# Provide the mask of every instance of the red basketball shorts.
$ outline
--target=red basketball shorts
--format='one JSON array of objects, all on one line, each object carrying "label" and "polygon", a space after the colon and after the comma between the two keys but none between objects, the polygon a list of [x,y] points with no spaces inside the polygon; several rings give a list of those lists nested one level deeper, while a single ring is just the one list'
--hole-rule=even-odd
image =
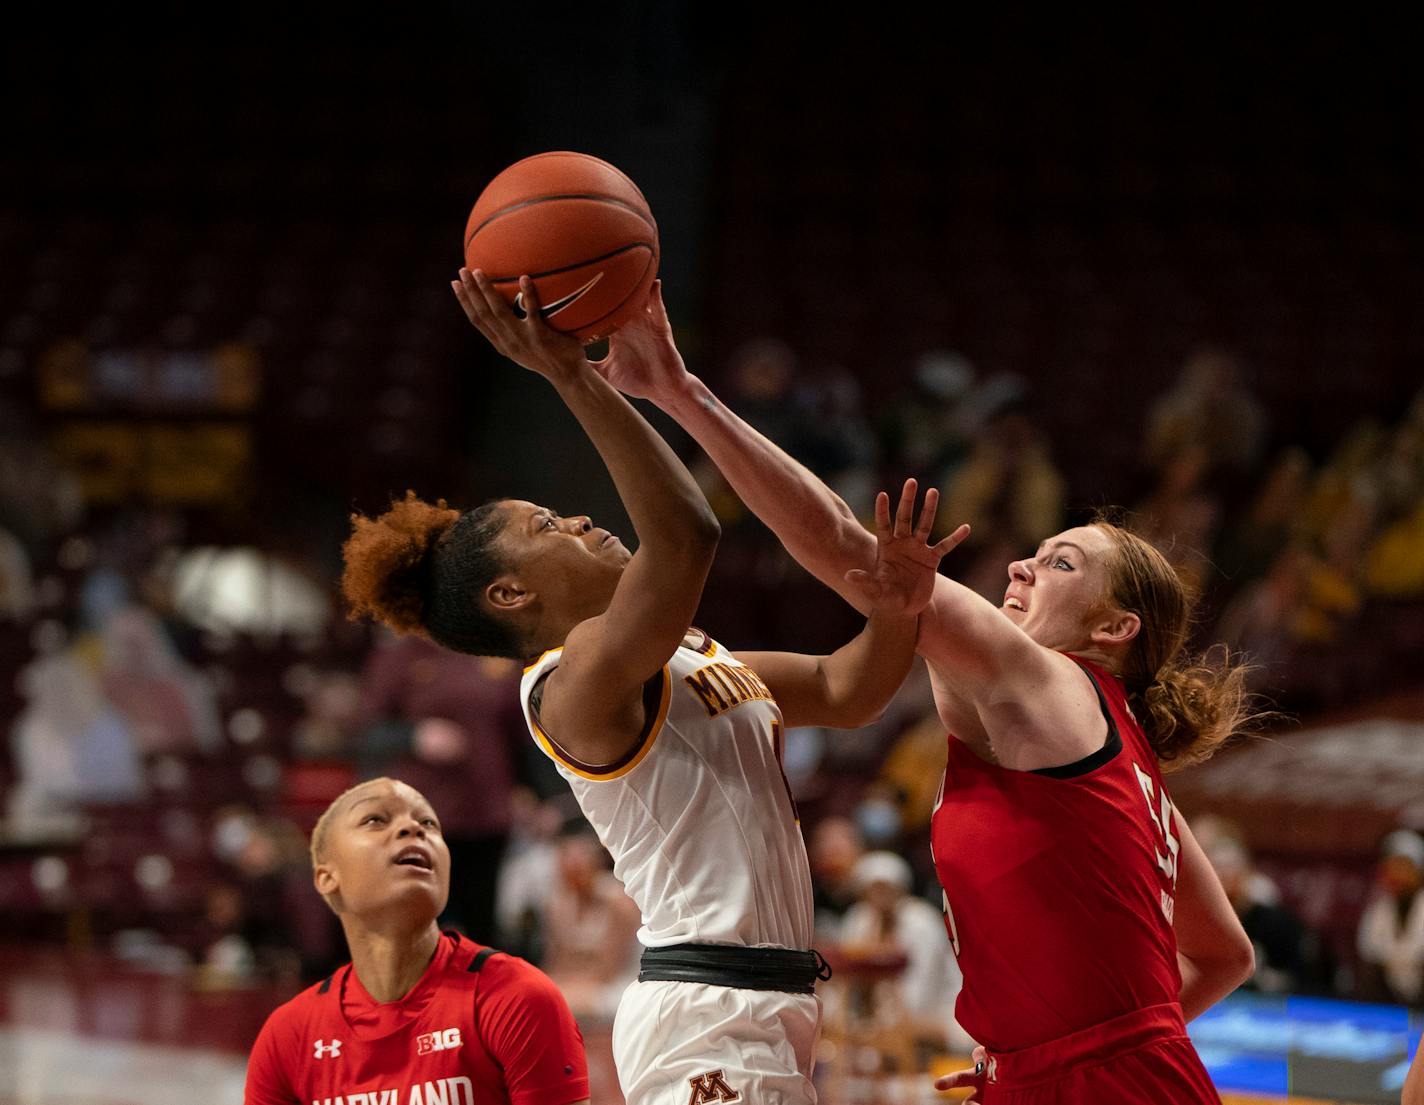
[{"label": "red basketball shorts", "polygon": [[988,1052],[983,1105],[1220,1105],[1220,1099],[1185,1030],[1178,1005],[1166,1004],[1147,1007],[1043,1044],[1013,1052]]}]

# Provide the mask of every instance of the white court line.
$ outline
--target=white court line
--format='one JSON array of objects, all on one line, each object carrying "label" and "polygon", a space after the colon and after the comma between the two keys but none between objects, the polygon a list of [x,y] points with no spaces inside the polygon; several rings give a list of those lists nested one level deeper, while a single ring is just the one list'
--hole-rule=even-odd
[{"label": "white court line", "polygon": [[246,1061],[233,1053],[94,1038],[11,1026],[0,1026],[0,1105],[194,1105],[199,1102],[215,1105],[241,1105]]}]

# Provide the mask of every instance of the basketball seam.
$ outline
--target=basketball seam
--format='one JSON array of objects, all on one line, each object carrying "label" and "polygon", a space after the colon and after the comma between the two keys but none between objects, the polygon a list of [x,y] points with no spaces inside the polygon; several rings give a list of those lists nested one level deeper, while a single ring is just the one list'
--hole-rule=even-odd
[{"label": "basketball seam", "polygon": [[[631,291],[621,302],[603,315],[580,327],[579,330],[585,330],[599,323],[615,314],[630,300],[635,292]],[[650,250],[648,263],[634,286],[634,291],[646,276],[649,267],[652,263],[652,254]]]},{"label": "basketball seam", "polygon": [[527,156],[514,164],[518,165],[547,158],[572,157],[589,160],[610,169],[622,178],[639,196],[647,206],[646,197],[639,187],[628,175],[615,165],[594,156],[574,151],[546,151],[541,153]]},{"label": "basketball seam", "polygon": [[514,211],[539,204],[563,200],[594,200],[618,206],[636,215],[656,233],[656,225],[647,214],[630,204],[612,197],[589,193],[575,193],[543,196],[519,202],[500,209],[487,216],[467,237],[465,244],[466,249],[480,231],[496,219]]},{"label": "basketball seam", "polygon": [[[580,261],[576,263],[552,270],[548,270],[537,273],[521,274],[530,276],[531,279],[539,279],[549,276],[556,275],[601,262],[635,249],[642,248],[647,249],[651,255],[655,248],[652,242],[638,242],[626,245],[603,255]],[[507,276],[505,277],[486,277],[492,285],[505,284],[518,281],[521,276]]]}]

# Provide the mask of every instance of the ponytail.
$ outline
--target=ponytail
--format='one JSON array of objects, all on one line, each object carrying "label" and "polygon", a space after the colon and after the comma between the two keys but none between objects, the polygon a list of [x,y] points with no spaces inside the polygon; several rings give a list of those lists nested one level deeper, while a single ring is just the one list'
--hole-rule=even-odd
[{"label": "ponytail", "polygon": [[1251,708],[1245,685],[1248,666],[1232,658],[1225,646],[1216,646],[1194,659],[1182,656],[1189,630],[1192,601],[1186,586],[1163,554],[1138,535],[1101,517],[1092,524],[1111,538],[1115,554],[1108,563],[1110,601],[1121,609],[1137,614],[1142,625],[1124,660],[1122,675],[1129,701],[1164,770],[1171,771],[1206,760],[1232,735],[1251,727],[1265,716]]},{"label": "ponytail", "polygon": [[524,655],[512,625],[488,612],[480,600],[483,591],[507,566],[495,545],[504,525],[501,504],[497,500],[461,515],[442,499],[431,505],[410,491],[378,517],[351,515],[352,533],[343,546],[344,568],[341,585],[352,621],[367,616],[400,634],[417,634],[453,650],[476,655],[518,658]]},{"label": "ponytail", "polygon": [[1232,662],[1225,645],[1215,647],[1187,664],[1173,660],[1138,694],[1128,694],[1135,711],[1164,771],[1174,771],[1208,759],[1229,737],[1243,729],[1253,718],[1245,686],[1247,666]]}]

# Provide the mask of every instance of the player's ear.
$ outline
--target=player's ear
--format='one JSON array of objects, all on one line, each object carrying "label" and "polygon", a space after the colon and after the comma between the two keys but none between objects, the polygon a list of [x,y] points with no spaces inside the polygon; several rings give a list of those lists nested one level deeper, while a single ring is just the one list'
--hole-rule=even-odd
[{"label": "player's ear", "polygon": [[1141,620],[1138,614],[1118,609],[1113,609],[1102,615],[1092,629],[1090,635],[1093,642],[1102,645],[1113,646],[1126,644],[1137,636],[1141,627]]},{"label": "player's ear", "polygon": [[339,880],[333,867],[327,862],[323,861],[317,864],[313,872],[313,881],[316,891],[324,898],[328,898],[339,889]]},{"label": "player's ear", "polygon": [[503,574],[495,579],[485,588],[484,595],[491,608],[497,613],[515,613],[529,606],[537,598],[537,593],[526,589],[523,583],[516,577],[510,574]]}]

